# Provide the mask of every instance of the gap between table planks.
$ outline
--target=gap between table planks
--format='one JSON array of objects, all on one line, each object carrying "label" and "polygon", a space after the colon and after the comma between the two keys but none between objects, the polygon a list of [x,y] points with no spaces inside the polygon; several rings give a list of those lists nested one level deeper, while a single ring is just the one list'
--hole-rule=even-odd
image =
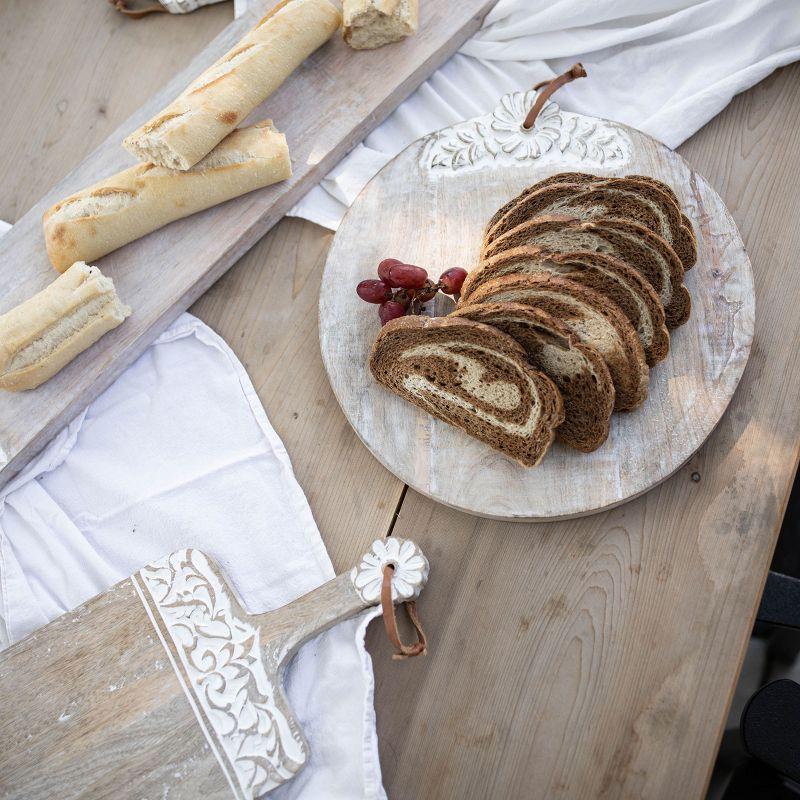
[{"label": "gap between table planks", "polygon": [[[800,191],[791,178],[800,168],[800,64],[782,70],[739,98],[680,151],[719,190],[739,226],[753,262],[759,317],[750,363],[728,414],[695,459],[659,488],[611,513],[563,523],[509,524],[471,518],[408,492],[368,454],[344,419],[325,379],[317,342],[316,299],[330,233],[308,223],[286,219],[191,309],[225,337],[246,365],[271,420],[287,448],[337,569],[343,569],[379,532],[393,529],[399,535],[412,533],[432,561],[432,579],[419,605],[431,639],[431,655],[413,662],[394,663],[377,626],[368,634],[377,680],[376,703],[385,786],[391,799],[527,796],[600,797],[696,798],[703,794],[797,462],[800,421],[798,334],[794,324],[800,289],[790,281],[800,234],[791,224],[800,213]],[[66,114],[91,113],[110,86],[136,84],[122,67],[136,51],[136,28],[123,28],[106,40],[105,29],[64,33],[66,18],[37,16],[34,8],[8,43],[8,25],[0,25],[1,52],[11,57],[33,39],[76,43],[53,48],[53,64],[28,66],[44,93],[21,96],[10,112],[17,126],[0,128],[0,140],[33,157],[23,137],[31,131],[60,131],[56,92],[70,83],[62,78],[84,51],[116,41],[109,70],[88,73],[86,87]],[[54,155],[58,142],[31,164],[23,156],[3,165],[8,208],[25,208],[27,180],[44,190],[63,169],[66,150]],[[208,32],[222,4],[170,22],[169,31],[187,31],[176,49]],[[558,654],[584,648],[585,662],[564,670],[564,685],[541,682],[543,665],[557,672]],[[87,137],[124,119],[128,110],[112,102]],[[166,64],[169,36],[154,22],[148,30],[153,49]],[[26,10],[19,1],[0,10],[0,19]],[[66,130],[77,159],[86,143]],[[155,58],[145,78],[159,85]],[[95,0],[77,0],[84,10],[99,7]],[[576,701],[575,686],[587,691]],[[27,202],[41,193],[30,188]]]},{"label": "gap between table planks", "polygon": [[[126,323],[101,339],[56,376],[32,392],[0,393],[0,466],[0,486],[9,481],[46,442],[133,361],[161,331],[207,289],[270,228],[352,148],[475,31],[496,0],[439,0],[426,6],[418,35],[378,51],[353,52],[338,34],[312,55],[244,124],[270,116],[289,141],[295,175],[287,180],[174,223],[99,260],[98,264],[114,280],[121,297],[134,311]],[[166,105],[200,72],[233,46],[275,2],[263,0],[241,18],[231,23],[187,66],[154,95],[77,168],[38,202],[0,241],[0,312],[5,311],[42,289],[57,276],[46,257],[41,226],[42,213],[55,201],[135,162],[120,144],[125,135]]]}]

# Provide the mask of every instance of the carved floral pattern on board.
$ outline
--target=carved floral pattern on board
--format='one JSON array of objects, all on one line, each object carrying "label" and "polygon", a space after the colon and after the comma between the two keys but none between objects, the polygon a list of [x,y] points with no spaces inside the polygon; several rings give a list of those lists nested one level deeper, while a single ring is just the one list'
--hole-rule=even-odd
[{"label": "carved floral pattern on board", "polygon": [[263,667],[258,629],[234,613],[232,601],[226,588],[200,551],[190,549],[174,553],[165,560],[146,566],[139,574],[165,624],[187,676],[191,690],[235,772],[235,777],[245,797],[256,797],[293,776],[306,760],[305,744],[275,702],[276,690]]},{"label": "carved floral pattern on board", "polygon": [[604,120],[563,111],[554,101],[546,102],[530,131],[523,129],[522,124],[536,97],[536,91],[506,94],[492,113],[466,121],[430,135],[424,144],[421,162],[423,167],[435,173],[447,172],[496,164],[511,164],[522,161],[549,158],[599,166],[616,167],[630,160],[632,144],[622,128]]}]

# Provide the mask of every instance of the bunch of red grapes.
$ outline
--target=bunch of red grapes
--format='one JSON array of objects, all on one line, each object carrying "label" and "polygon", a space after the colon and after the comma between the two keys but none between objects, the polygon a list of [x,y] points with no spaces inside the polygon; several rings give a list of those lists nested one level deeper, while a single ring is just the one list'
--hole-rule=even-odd
[{"label": "bunch of red grapes", "polygon": [[420,267],[404,263],[397,259],[389,258],[380,262],[377,271],[379,279],[369,279],[360,282],[356,289],[358,296],[367,302],[379,305],[379,315],[382,326],[393,319],[409,314],[421,314],[422,305],[434,298],[438,291],[454,296],[457,300],[467,274],[467,270],[460,268],[451,268],[442,273],[437,284],[431,281],[426,270]]}]

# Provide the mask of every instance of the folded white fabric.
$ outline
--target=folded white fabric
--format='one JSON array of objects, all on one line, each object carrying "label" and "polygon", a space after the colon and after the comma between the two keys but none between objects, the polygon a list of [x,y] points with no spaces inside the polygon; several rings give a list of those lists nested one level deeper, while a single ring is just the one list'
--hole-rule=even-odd
[{"label": "folded white fabric", "polygon": [[[567,69],[576,61],[582,61],[590,76],[559,90],[555,100],[567,110],[614,119],[641,129],[674,148],[722,110],[736,94],[753,85],[779,67],[800,59],[800,12],[797,0],[542,0],[499,0],[481,30],[429,79],[289,213],[334,229],[363,186],[381,167],[414,140],[430,132],[492,110],[505,92],[526,89]],[[421,4],[422,26],[425,22],[425,3]]]},{"label": "folded white fabric", "polygon": [[[197,319],[185,313],[119,379],[61,433],[35,461],[0,494],[0,611],[12,642],[159,557],[186,546],[197,547],[216,559],[253,613],[279,607],[333,577],[333,569],[285,449],[269,423],[244,368],[221,339]],[[311,760],[298,777],[269,796],[277,798],[383,798],[374,721],[372,668],[362,643],[366,625],[374,611],[339,626],[303,647],[287,673],[287,692],[310,743]]]}]

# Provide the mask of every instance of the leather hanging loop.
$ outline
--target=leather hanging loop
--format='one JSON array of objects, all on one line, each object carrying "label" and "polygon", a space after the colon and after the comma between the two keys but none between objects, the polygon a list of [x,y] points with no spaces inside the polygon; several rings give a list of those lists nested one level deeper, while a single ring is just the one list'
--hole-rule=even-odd
[{"label": "leather hanging loop", "polygon": [[527,115],[522,125],[523,130],[530,130],[533,126],[536,119],[547,101],[553,93],[566,84],[578,78],[586,77],[587,73],[581,63],[576,63],[566,72],[549,81],[540,82],[533,87],[536,91],[541,90],[533,106]]},{"label": "leather hanging loop", "polygon": [[383,579],[381,589],[381,603],[384,622],[388,638],[397,651],[392,657],[396,660],[401,660],[427,654],[427,640],[416,611],[416,602],[412,599],[404,603],[408,616],[417,633],[418,641],[412,645],[407,645],[403,643],[399,635],[397,624],[395,608],[392,597],[392,578],[395,567],[388,563],[383,570]]},{"label": "leather hanging loop", "polygon": [[152,13],[159,13],[161,12],[168,13],[167,9],[158,3],[141,9],[131,9],[127,7],[126,0],[107,0],[118,11],[133,19],[139,19]]}]

